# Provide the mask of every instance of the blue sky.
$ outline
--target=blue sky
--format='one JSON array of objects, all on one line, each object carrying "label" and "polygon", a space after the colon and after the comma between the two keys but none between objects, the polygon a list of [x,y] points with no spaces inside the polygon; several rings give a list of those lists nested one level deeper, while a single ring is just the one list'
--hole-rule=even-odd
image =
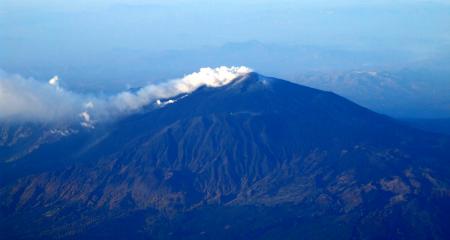
[{"label": "blue sky", "polygon": [[61,53],[74,54],[95,51],[107,51],[114,48],[145,49],[149,50],[173,49],[201,47],[207,45],[220,45],[230,42],[256,40],[267,43],[296,44],[304,44],[322,46],[343,46],[351,48],[408,48],[417,51],[430,51],[450,43],[450,1],[285,1],[158,1],[116,0],[110,1],[100,0],[62,1],[2,0],[0,4],[0,43],[11,58]]}]

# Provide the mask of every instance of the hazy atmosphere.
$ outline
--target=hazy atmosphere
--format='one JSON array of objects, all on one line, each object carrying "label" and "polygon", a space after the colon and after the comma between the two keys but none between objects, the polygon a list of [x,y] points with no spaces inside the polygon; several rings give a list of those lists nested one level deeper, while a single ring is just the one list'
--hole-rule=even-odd
[{"label": "hazy atmosphere", "polygon": [[[14,74],[44,82],[56,75],[60,77],[62,86],[73,91],[109,94],[175,78],[197,71],[200,67],[237,66],[247,66],[262,74],[283,78],[315,87],[336,92],[375,110],[399,117],[450,117],[450,25],[450,1],[296,1],[153,1],[149,0],[79,1],[73,2],[44,0],[38,1],[26,0],[22,1],[4,0],[0,4],[0,41],[2,78]],[[355,72],[363,72],[350,81],[346,78]],[[379,78],[365,72],[383,72]],[[374,86],[377,91],[367,91]]]}]

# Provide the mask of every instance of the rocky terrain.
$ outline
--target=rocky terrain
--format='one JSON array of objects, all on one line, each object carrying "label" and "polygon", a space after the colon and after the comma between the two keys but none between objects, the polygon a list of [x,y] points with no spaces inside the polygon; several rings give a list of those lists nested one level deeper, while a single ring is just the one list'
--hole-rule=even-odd
[{"label": "rocky terrain", "polygon": [[357,105],[335,94],[252,73],[222,87],[214,88],[203,87],[172,103],[124,118],[115,123],[89,130],[69,127],[59,128],[23,125],[1,127],[0,148],[2,169],[0,173],[0,238],[9,239],[178,239],[274,239],[447,239],[450,234],[450,137],[421,131]]}]

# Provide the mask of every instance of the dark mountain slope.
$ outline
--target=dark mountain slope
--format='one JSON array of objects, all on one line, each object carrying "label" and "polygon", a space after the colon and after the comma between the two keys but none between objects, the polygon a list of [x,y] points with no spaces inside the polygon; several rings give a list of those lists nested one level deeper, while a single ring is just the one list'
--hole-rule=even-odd
[{"label": "dark mountain slope", "polygon": [[0,123],[0,129],[2,140],[0,144],[0,187],[15,181],[21,177],[47,171],[51,171],[61,170],[73,163],[83,161],[78,156],[88,150],[90,146],[94,145],[106,137],[109,131],[109,125],[101,126],[94,131],[77,126],[66,124],[58,124],[16,123],[11,122],[7,123]]},{"label": "dark mountain slope", "polygon": [[74,155],[79,161],[71,161],[63,171],[46,171],[22,178],[1,189],[2,223],[6,235],[19,238],[58,237],[107,238],[113,236],[125,239],[130,238],[273,238],[277,236],[294,239],[304,236],[309,239],[331,238],[342,239],[413,239],[444,239],[449,235],[450,218],[447,214],[450,208],[449,172],[450,138],[422,132],[401,124],[390,118],[370,111],[332,93],[320,91],[281,80],[261,76],[254,73],[219,88],[202,88],[162,108],[131,116],[112,126],[107,135]]},{"label": "dark mountain slope", "polygon": [[424,131],[443,134],[448,135],[450,135],[450,118],[425,119],[415,118],[411,118],[413,119],[402,119],[400,120],[411,126],[420,129]]}]

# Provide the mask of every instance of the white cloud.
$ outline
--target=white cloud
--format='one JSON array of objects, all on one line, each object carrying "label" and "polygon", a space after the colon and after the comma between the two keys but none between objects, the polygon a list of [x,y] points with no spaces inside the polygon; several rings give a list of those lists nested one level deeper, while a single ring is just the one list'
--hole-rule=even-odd
[{"label": "white cloud", "polygon": [[0,120],[9,119],[20,121],[49,122],[72,121],[79,121],[82,126],[93,128],[95,122],[131,113],[138,110],[147,105],[160,99],[168,98],[185,93],[189,93],[202,86],[215,87],[223,86],[229,83],[236,78],[251,72],[252,70],[246,67],[219,67],[217,68],[203,68],[198,72],[190,74],[182,78],[172,80],[159,84],[151,84],[144,87],[134,93],[128,91],[122,92],[112,96],[106,97],[89,96],[72,92],[59,87],[60,78],[56,76],[50,79],[47,84],[35,80],[30,78],[24,78],[18,75],[13,75],[0,71]]},{"label": "white cloud", "polygon": [[51,122],[55,120],[68,120],[73,113],[80,110],[79,106],[82,100],[79,96],[70,92],[58,89],[49,84],[43,83],[30,78],[24,78],[18,75],[10,75],[0,70],[0,119],[9,119],[29,121],[47,122]]}]

